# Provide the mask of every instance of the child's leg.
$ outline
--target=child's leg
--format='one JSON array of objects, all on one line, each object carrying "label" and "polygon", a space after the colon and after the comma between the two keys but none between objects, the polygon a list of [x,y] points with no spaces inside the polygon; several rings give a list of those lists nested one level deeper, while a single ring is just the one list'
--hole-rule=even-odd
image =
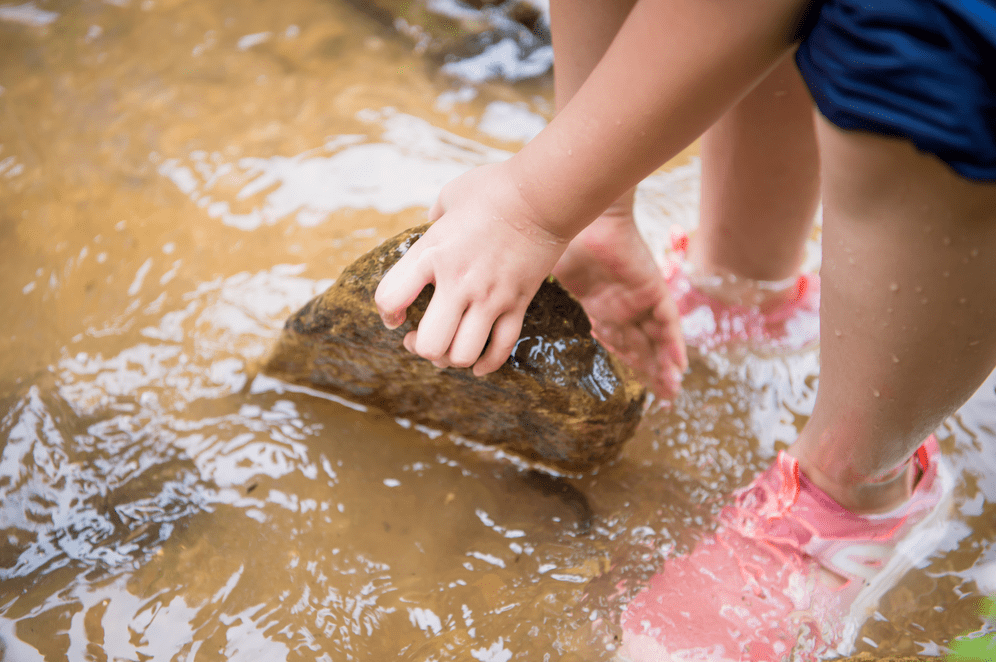
[{"label": "child's leg", "polygon": [[805,242],[811,231],[819,198],[819,156],[816,140],[811,97],[791,56],[787,56],[759,83],[704,134],[701,141],[702,167],[700,221],[688,244],[686,259],[669,283],[681,316],[687,316],[685,341],[703,351],[740,341],[755,349],[797,349],[812,345],[819,337],[819,280],[811,275],[800,278],[800,268],[805,256]]},{"label": "child's leg", "polygon": [[824,203],[821,374],[815,410],[796,443],[761,474],[719,516],[716,529],[687,556],[671,558],[627,606],[622,618],[624,659],[636,661],[665,660],[709,650],[710,659],[782,659],[790,649],[809,660],[836,650],[847,655],[864,620],[873,613],[880,597],[944,537],[941,521],[951,485],[933,443],[926,444],[919,463],[904,464],[932,431],[973,393],[996,363],[996,185],[978,184],[959,177],[941,161],[917,151],[910,142],[845,131],[819,120]]},{"label": "child's leg", "polygon": [[805,474],[843,505],[858,512],[885,508],[904,500],[911,481],[900,479],[875,485],[868,482],[906,461],[923,439],[972,394],[996,364],[996,184],[979,184],[958,176],[940,160],[917,151],[909,142],[842,130],[821,119],[819,129],[824,181],[824,203],[821,374],[814,414],[789,452],[797,457]]},{"label": "child's leg", "polygon": [[792,59],[789,55],[743,99],[704,134],[701,144],[702,172],[700,224],[690,243],[688,257],[696,267],[708,273],[730,274],[755,280],[778,281],[797,275],[804,257],[804,243],[811,230],[819,197],[819,163],[811,98]]}]

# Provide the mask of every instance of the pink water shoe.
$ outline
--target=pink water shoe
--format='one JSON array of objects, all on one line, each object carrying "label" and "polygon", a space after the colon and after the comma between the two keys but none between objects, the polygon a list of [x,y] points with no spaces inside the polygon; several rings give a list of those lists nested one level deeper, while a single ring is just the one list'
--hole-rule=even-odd
[{"label": "pink water shoe", "polygon": [[676,227],[671,232],[672,252],[665,261],[664,274],[681,316],[683,334],[687,345],[705,351],[740,345],[753,352],[765,353],[803,350],[816,345],[819,339],[820,280],[818,274],[804,274],[782,281],[758,281],[740,278],[730,274],[698,274],[684,258],[689,239],[684,231]]},{"label": "pink water shoe", "polygon": [[624,632],[618,659],[634,662],[703,661],[763,662],[813,660],[829,655],[849,655],[862,624],[873,613],[882,595],[897,583],[908,570],[934,552],[944,534],[952,481],[940,458],[936,440],[932,435],[914,455],[920,474],[910,501],[891,512],[861,516],[844,509],[803,475],[796,460],[782,451],[773,465],[735,495],[735,501],[721,512],[715,534],[698,544],[690,555],[671,559],[627,607],[620,621]]}]

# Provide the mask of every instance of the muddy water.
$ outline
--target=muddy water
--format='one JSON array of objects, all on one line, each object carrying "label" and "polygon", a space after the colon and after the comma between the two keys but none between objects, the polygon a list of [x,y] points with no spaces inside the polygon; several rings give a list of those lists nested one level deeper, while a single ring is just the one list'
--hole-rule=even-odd
[{"label": "muddy water", "polygon": [[[405,227],[421,222],[439,184],[474,165],[503,158],[532,134],[552,110],[549,79],[468,87],[411,53],[411,44],[345,3],[330,1],[125,0],[45,2],[0,5],[0,304],[5,312],[0,347],[0,635],[4,660],[599,660],[611,655],[592,623],[611,623],[627,599],[667,555],[690,549],[730,491],[745,483],[793,437],[811,409],[817,374],[815,353],[777,360],[699,361],[674,407],[649,415],[617,464],[574,482],[594,512],[589,532],[578,524],[586,512],[574,493],[546,489],[514,463],[344,403],[289,390],[254,373],[287,315],[328,284],[353,258]],[[982,596],[996,592],[996,460],[996,394],[991,380],[940,432],[945,453],[962,477],[946,547],[887,595],[858,647],[876,653],[942,653],[954,636],[984,627],[977,611]],[[651,178],[641,192],[641,220],[651,241],[662,247],[668,223],[694,224],[698,169],[687,157]]]}]

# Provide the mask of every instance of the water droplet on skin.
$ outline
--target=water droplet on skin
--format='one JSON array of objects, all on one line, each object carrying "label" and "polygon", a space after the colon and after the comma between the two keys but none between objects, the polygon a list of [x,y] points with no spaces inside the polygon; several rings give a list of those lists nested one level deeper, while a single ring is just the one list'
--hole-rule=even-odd
[{"label": "water droplet on skin", "polygon": [[978,340],[974,340],[976,341],[970,341],[968,344],[969,347],[973,347],[978,345],[981,342]]},{"label": "water droplet on skin", "polygon": [[926,297],[921,299],[921,304],[925,305],[928,303],[928,299]]},{"label": "water droplet on skin", "polygon": [[897,283],[894,283],[890,284],[889,288],[892,292],[896,292],[899,290],[899,286]]},{"label": "water droplet on skin", "polygon": [[945,236],[942,241],[945,246],[950,246],[951,244],[951,239],[949,236]]},{"label": "water droplet on skin", "polygon": [[568,149],[568,156],[572,156],[573,152],[572,149]]},{"label": "water droplet on skin", "polygon": [[853,257],[849,257],[848,260],[849,264],[851,265],[855,265],[855,261]]},{"label": "water droplet on skin", "polygon": [[900,360],[894,353],[891,357],[893,362],[894,363],[898,364],[900,361]]},{"label": "water droplet on skin", "polygon": [[878,390],[874,389],[872,390],[874,397],[878,398],[880,397],[880,393]]},{"label": "water droplet on skin", "polygon": [[838,338],[839,337],[843,334],[842,333],[839,329],[835,329],[835,334]]},{"label": "water droplet on skin", "polygon": [[950,272],[948,271],[944,271],[943,273],[943,277],[947,278],[950,277]]},{"label": "water droplet on skin", "polygon": [[973,248],[970,253],[971,257],[973,257],[973,258],[978,256],[979,252],[977,248]]},{"label": "water droplet on skin", "polygon": [[967,303],[967,299],[965,298],[960,298],[959,300],[959,304],[963,305]]},{"label": "water droplet on skin", "polygon": [[916,286],[915,288],[915,292],[918,293],[922,293],[923,289],[921,286]]}]

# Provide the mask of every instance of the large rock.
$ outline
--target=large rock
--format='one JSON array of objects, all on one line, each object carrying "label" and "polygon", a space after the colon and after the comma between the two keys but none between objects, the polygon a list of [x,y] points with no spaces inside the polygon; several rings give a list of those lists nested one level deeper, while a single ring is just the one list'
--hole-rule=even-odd
[{"label": "large rock", "polygon": [[321,389],[400,417],[482,443],[497,446],[570,473],[588,471],[615,457],[640,420],[646,391],[590,334],[590,323],[580,305],[554,282],[545,282],[527,310],[521,336],[510,358],[494,373],[477,378],[467,368],[438,369],[427,361],[409,354],[402,346],[402,337],[420,321],[433,289],[429,285],[408,310],[408,319],[399,329],[389,330],[382,325],[373,301],[375,289],[386,272],[428,227],[420,226],[390,239],[352,264],[329,290],[312,300],[287,321],[280,341],[263,370],[283,380]]}]

